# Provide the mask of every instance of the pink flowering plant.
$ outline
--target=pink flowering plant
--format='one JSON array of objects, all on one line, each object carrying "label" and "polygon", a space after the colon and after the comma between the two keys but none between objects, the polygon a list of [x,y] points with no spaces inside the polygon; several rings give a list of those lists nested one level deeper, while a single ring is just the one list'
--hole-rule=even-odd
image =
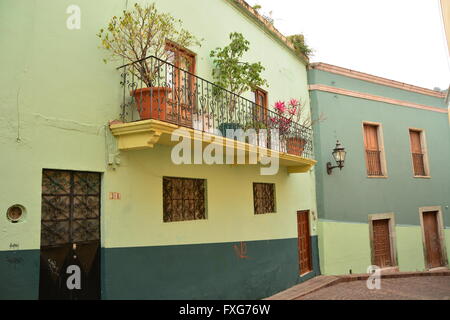
[{"label": "pink flowering plant", "polygon": [[304,109],[306,105],[299,100],[292,98],[288,102],[282,101],[277,101],[273,107],[276,115],[269,118],[273,128],[279,128],[279,135],[285,135],[289,133],[292,126],[296,123],[305,127],[309,127],[314,123],[309,116],[304,116],[304,113],[308,111]]}]

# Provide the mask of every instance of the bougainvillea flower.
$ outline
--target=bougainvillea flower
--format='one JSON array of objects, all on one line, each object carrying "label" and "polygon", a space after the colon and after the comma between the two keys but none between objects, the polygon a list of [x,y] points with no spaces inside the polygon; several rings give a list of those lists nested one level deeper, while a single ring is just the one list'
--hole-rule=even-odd
[{"label": "bougainvillea flower", "polygon": [[300,102],[296,99],[292,99],[289,101],[289,105],[291,106],[295,106],[294,107],[298,105],[299,103]]},{"label": "bougainvillea flower", "polygon": [[281,101],[277,101],[274,108],[278,111],[282,113],[284,113],[286,109],[285,104],[285,102]]}]

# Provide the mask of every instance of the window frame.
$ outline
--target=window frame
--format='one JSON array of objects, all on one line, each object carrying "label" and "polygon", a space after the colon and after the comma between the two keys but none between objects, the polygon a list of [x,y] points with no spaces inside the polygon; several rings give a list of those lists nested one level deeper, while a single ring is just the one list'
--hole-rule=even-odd
[{"label": "window frame", "polygon": [[[270,182],[254,182],[252,183],[253,203],[253,212],[254,216],[256,216],[268,214],[272,214],[277,213],[277,203],[276,198],[277,200],[276,193],[276,183]],[[269,212],[256,212],[256,204],[255,189],[255,185],[257,185],[258,184],[271,185],[272,187],[272,191],[273,211]]]},{"label": "window frame", "polygon": [[[408,136],[410,148],[410,153],[411,163],[412,173],[414,178],[423,178],[427,179],[431,178],[430,171],[429,167],[428,152],[426,141],[426,136],[425,131],[424,129],[409,127],[408,130]],[[420,141],[421,151],[423,155],[424,171],[425,175],[421,176],[422,175],[416,175],[415,172],[413,154],[413,147],[411,141],[411,131],[418,132],[419,132],[419,137]]]},{"label": "window frame", "polygon": [[[265,119],[260,119],[259,116],[259,111],[258,109],[256,113],[254,113],[254,118],[256,121],[260,121],[267,122],[268,116],[268,108],[269,110],[268,103],[268,92],[259,87],[257,87],[252,91],[254,92],[255,104],[256,108],[259,109],[259,107],[265,108],[264,109],[263,115],[264,114],[263,118]],[[264,97],[264,105],[261,106],[257,104],[258,93],[262,93],[262,94]]]},{"label": "window frame", "polygon": [[[361,125],[364,151],[365,166],[366,176],[369,178],[388,178],[388,174],[386,158],[385,152],[384,141],[383,131],[383,127],[382,123],[378,122],[368,121],[363,121]],[[378,146],[380,153],[380,161],[381,175],[369,175],[368,169],[368,165],[367,152],[365,140],[365,132],[364,127],[365,125],[377,127],[377,134]]]}]

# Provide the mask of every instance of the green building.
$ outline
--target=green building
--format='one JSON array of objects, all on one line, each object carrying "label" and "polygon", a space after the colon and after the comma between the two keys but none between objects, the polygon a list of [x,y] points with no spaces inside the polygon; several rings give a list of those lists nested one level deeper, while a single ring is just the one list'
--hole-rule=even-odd
[{"label": "green building", "polygon": [[[448,254],[445,248],[450,246],[450,131],[448,110],[445,93],[418,87],[323,63],[310,64],[308,75],[312,109],[316,117],[322,112],[327,119],[314,127],[314,138],[315,154],[319,164],[315,165],[318,212],[319,246],[321,270],[324,274],[366,273],[370,265],[402,271],[411,271],[448,267]],[[344,167],[327,170],[327,161],[332,167],[338,165],[332,155],[337,139],[346,151]]]},{"label": "green building", "polygon": [[[294,123],[295,130],[275,144],[259,140],[256,154],[264,149],[279,160],[277,174],[261,175],[262,164],[177,164],[172,161],[172,133],[179,128],[205,148],[211,145],[221,148],[231,142],[231,149],[250,158],[255,143],[227,138],[222,140],[210,127],[223,129],[231,123],[241,128],[258,113],[266,121],[275,101],[293,98],[301,99],[309,111],[309,95],[307,83],[307,58],[297,53],[285,38],[242,0],[155,1],[157,9],[182,20],[185,28],[203,40],[201,47],[179,48],[168,39],[168,49],[191,60],[189,65],[160,61],[159,68],[166,68],[164,106],[142,119],[130,94],[135,83],[118,63],[102,63],[106,52],[99,48],[98,32],[114,16],[120,16],[123,10],[132,8],[134,2],[123,0],[72,1],[64,0],[5,0],[0,2],[0,47],[9,49],[2,51],[0,141],[2,155],[0,159],[0,299],[72,298],[139,299],[263,298],[317,275],[319,271],[317,228],[327,229],[327,222],[317,224],[312,132]],[[262,62],[269,86],[237,96],[212,85],[212,62],[209,51],[227,45],[230,32],[241,32],[251,44],[245,60]],[[444,205],[443,195],[449,181],[438,170],[448,169],[448,163],[437,156],[429,160],[434,179],[417,182],[425,184],[432,181],[441,185],[429,193],[435,201],[431,205]],[[225,119],[224,102],[212,103],[212,89],[221,98],[233,97],[233,106],[239,108],[239,117]],[[440,130],[428,131],[430,141],[445,133],[444,114],[426,111]],[[404,236],[420,244],[419,232],[405,227]],[[404,223],[417,223],[413,213]],[[440,100],[424,96],[433,104]],[[332,140],[324,143],[327,152]],[[439,152],[448,154],[448,145]],[[150,1],[138,1],[143,6]],[[409,264],[421,261],[418,257]],[[325,263],[328,258],[325,246]]]}]

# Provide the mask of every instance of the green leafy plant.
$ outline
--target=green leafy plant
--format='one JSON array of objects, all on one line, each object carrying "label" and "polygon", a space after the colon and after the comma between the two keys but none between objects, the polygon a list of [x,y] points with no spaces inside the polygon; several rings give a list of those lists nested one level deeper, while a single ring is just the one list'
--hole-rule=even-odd
[{"label": "green leafy plant", "polygon": [[313,50],[305,43],[304,35],[300,34],[295,34],[297,35],[292,35],[287,37],[288,40],[293,44],[295,51],[296,51],[303,54],[308,57],[309,57],[313,54]]},{"label": "green leafy plant", "polygon": [[246,91],[253,90],[257,87],[268,86],[268,84],[266,80],[262,78],[261,73],[265,69],[260,62],[255,63],[243,62],[242,59],[244,53],[248,51],[250,43],[244,37],[241,33],[234,32],[229,35],[231,41],[230,44],[222,48],[217,48],[211,51],[209,56],[213,58],[214,67],[212,75],[217,85],[225,88],[238,95],[240,95]]},{"label": "green leafy plant", "polygon": [[102,47],[110,52],[111,56],[103,61],[114,60],[121,60],[125,63],[131,63],[137,61],[129,71],[145,83],[148,87],[152,87],[160,66],[153,61],[143,59],[151,55],[165,61],[172,57],[173,53],[166,49],[166,40],[168,39],[184,47],[196,45],[200,46],[201,41],[188,31],[182,28],[182,21],[166,13],[159,13],[154,4],[150,4],[143,7],[136,3],[133,9],[128,11],[124,9],[122,17],[113,16],[105,29],[101,29],[97,35],[100,38]]}]

